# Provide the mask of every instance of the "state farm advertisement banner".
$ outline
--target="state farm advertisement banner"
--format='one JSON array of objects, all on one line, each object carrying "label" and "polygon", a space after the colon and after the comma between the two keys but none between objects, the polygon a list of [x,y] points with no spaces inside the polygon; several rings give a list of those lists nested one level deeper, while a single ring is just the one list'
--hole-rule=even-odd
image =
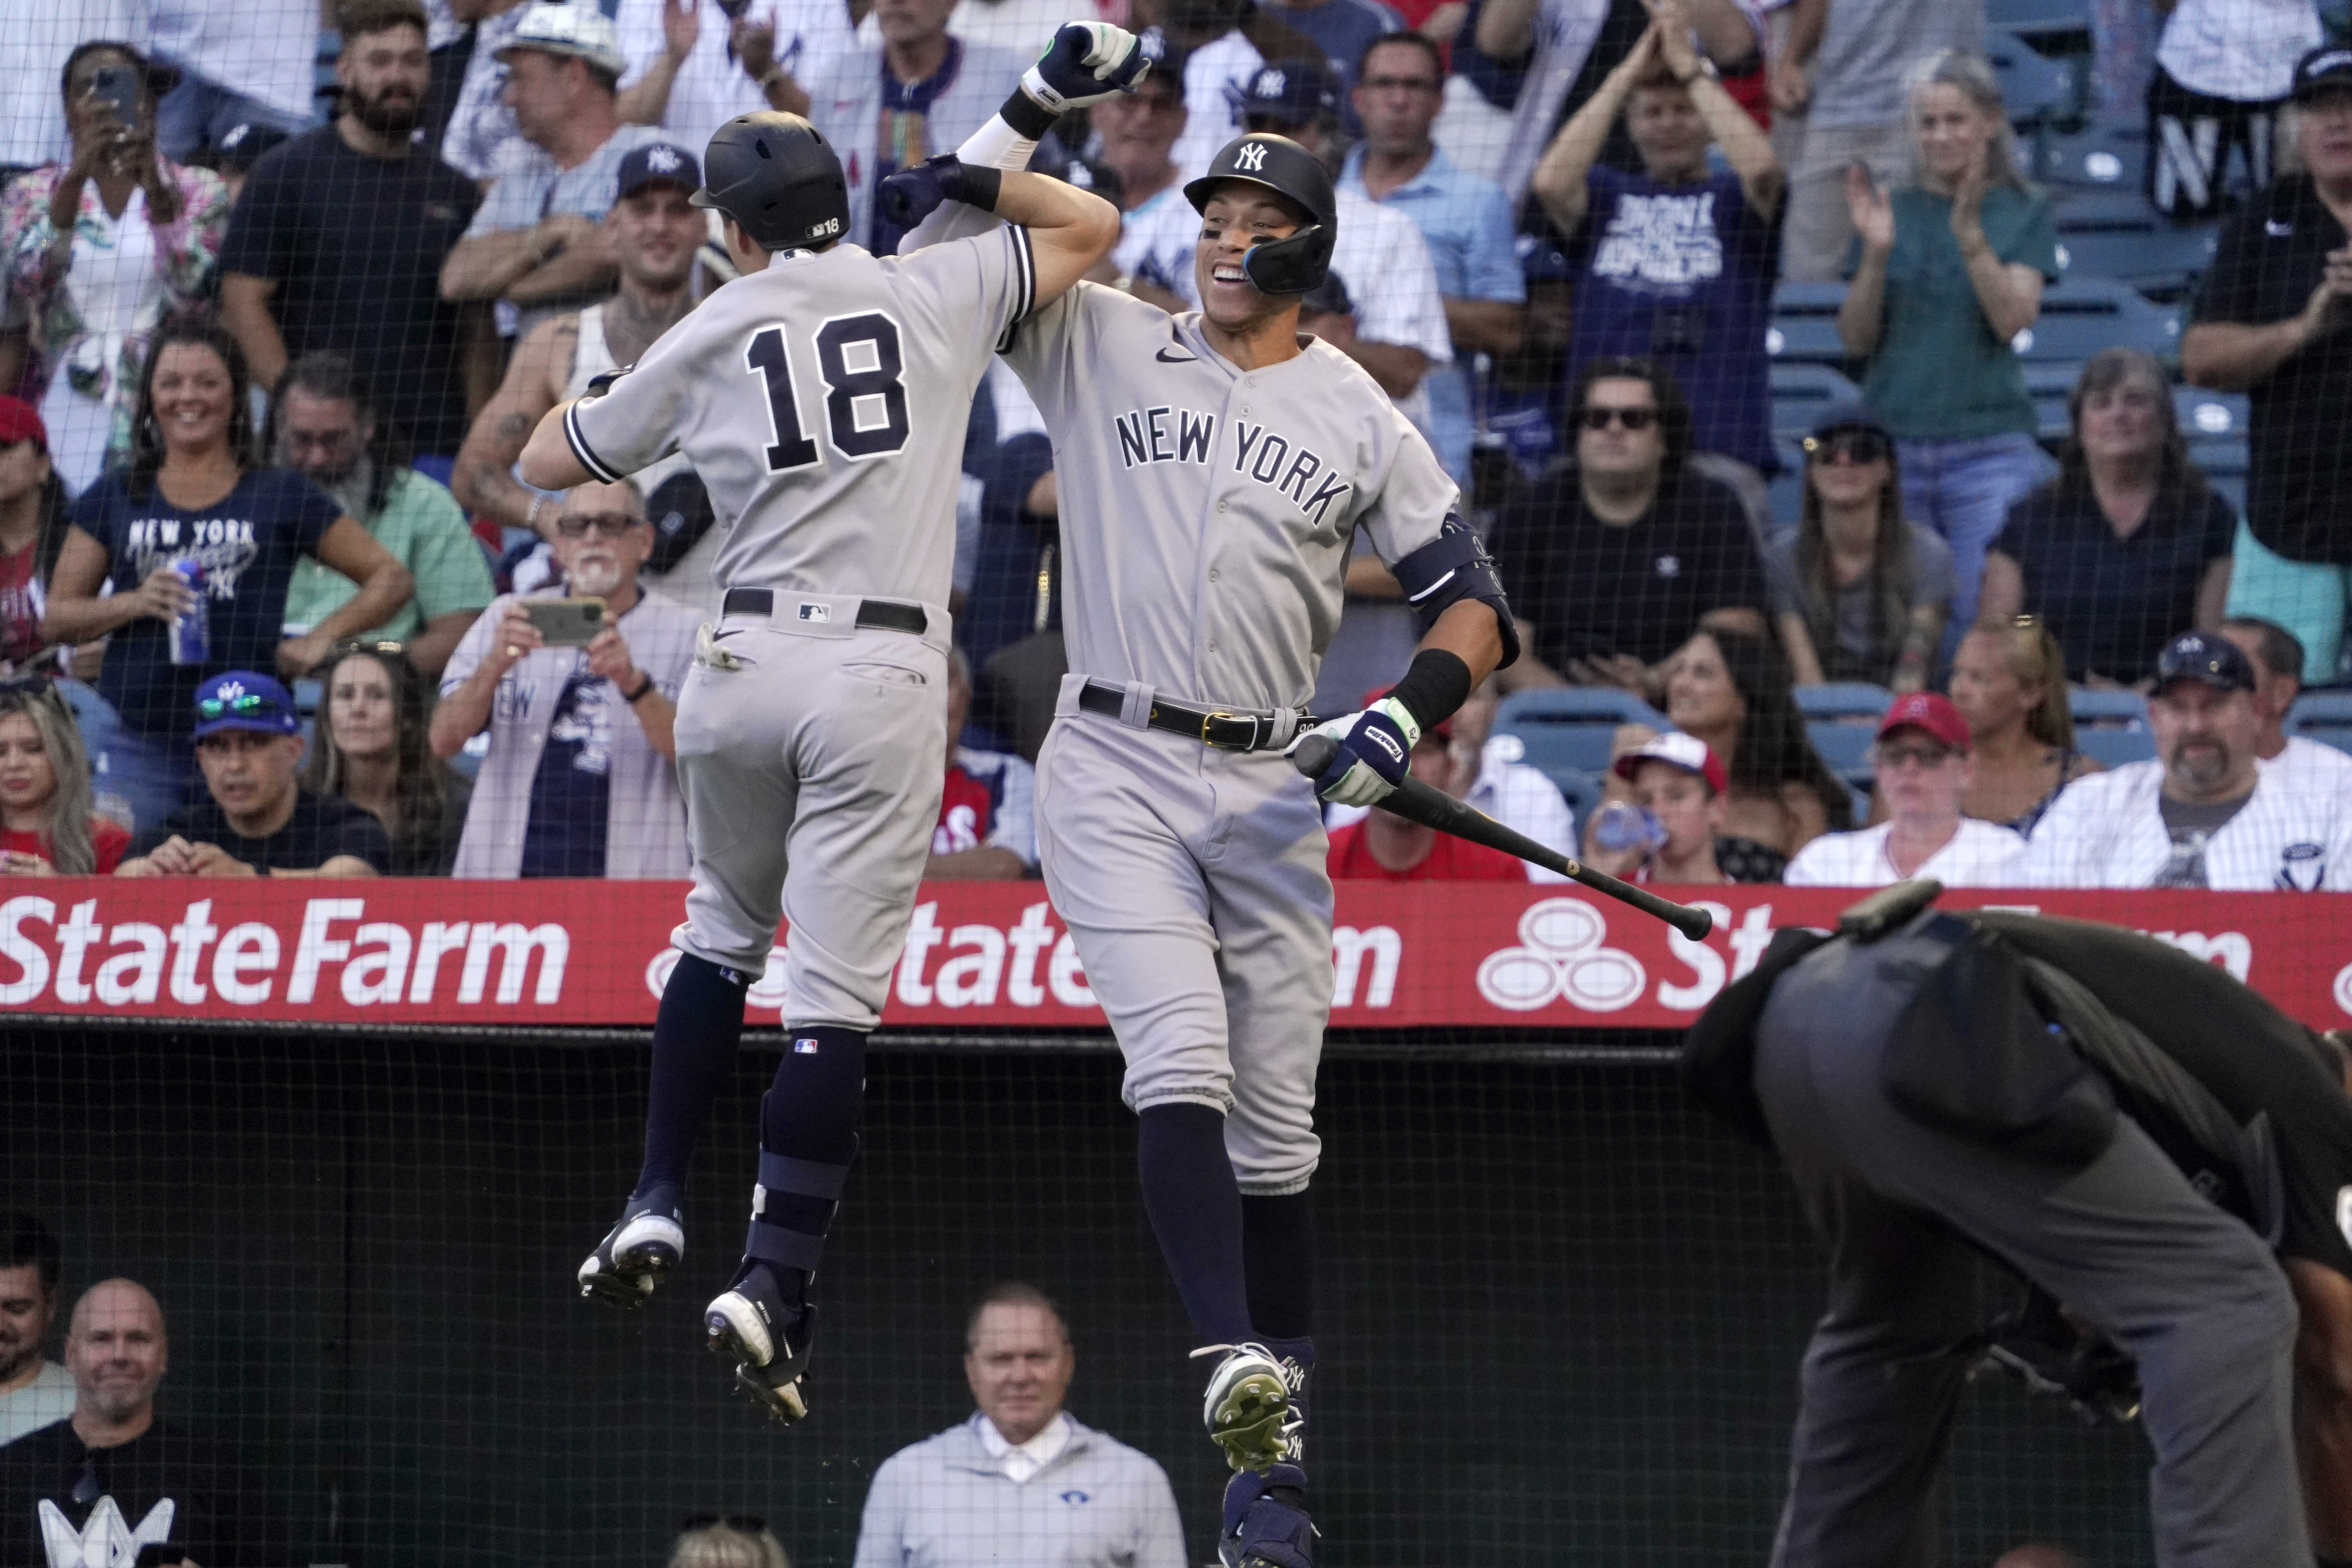
[{"label": "state farm advertisement banner", "polygon": [[[649,1026],[674,955],[668,942],[681,913],[684,884],[614,882],[58,880],[0,883],[0,1006],[17,1013],[400,1025]],[[1758,961],[1777,926],[1832,923],[1852,891],[1760,888],[1716,890],[1714,933],[1696,943],[1612,900],[1559,886],[1341,884],[1333,941],[1335,1027],[1678,1027]],[[1073,943],[1037,883],[926,886],[893,980],[887,1023],[920,1026],[1101,1027],[1103,1021]],[[2131,926],[2221,965],[2315,1027],[2352,1024],[2352,900],[2326,894],[1951,892],[1947,903],[2024,908]],[[785,1001],[779,961],[751,992],[754,1024],[777,1024]]]}]

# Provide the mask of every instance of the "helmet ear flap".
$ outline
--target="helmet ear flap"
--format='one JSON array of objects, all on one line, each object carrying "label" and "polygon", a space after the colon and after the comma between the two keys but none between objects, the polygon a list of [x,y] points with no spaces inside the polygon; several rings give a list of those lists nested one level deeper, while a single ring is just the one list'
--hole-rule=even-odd
[{"label": "helmet ear flap", "polygon": [[1337,236],[1328,225],[1311,224],[1283,238],[1253,247],[1244,255],[1243,268],[1258,289],[1268,294],[1307,294],[1322,282],[1328,272]]}]

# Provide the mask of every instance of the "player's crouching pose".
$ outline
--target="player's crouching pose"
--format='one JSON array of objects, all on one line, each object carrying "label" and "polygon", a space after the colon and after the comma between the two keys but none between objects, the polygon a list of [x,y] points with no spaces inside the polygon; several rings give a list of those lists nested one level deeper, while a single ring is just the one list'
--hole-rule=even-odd
[{"label": "player's crouching pose", "polygon": [[[1319,163],[1286,139],[1255,134],[1232,142],[1185,193],[1203,216],[1194,265],[1203,311],[1170,316],[1118,290],[1085,283],[1017,328],[1006,354],[1055,432],[1070,668],[1037,769],[1042,868],[1128,1061],[1123,1096],[1139,1115],[1141,1183],[1149,1213],[1204,1353],[1222,1352],[1208,1386],[1204,1419],[1236,1470],[1225,1496],[1220,1552],[1225,1563],[1307,1568],[1313,1549],[1301,1449],[1311,1346],[1313,1086],[1332,989],[1330,889],[1317,797],[1369,805],[1403,779],[1412,743],[1516,648],[1501,584],[1475,536],[1454,517],[1458,493],[1425,444],[1366,374],[1332,347],[1297,333],[1300,298],[1324,277],[1335,234],[1333,189]],[[1360,530],[1423,614],[1426,636],[1404,681],[1370,709],[1322,728],[1339,742],[1338,758],[1311,790],[1286,761],[1341,608],[1343,566]],[[883,195],[908,219],[929,212],[966,165],[942,159],[887,182]],[[960,157],[1024,159],[1035,121],[979,133]],[[970,215],[940,207],[916,238],[971,224]]]},{"label": "player's crouching pose", "polygon": [[[975,389],[997,344],[1033,307],[1056,297],[1108,252],[1119,231],[1116,211],[1095,195],[1038,175],[981,171],[961,190],[1011,226],[964,243],[887,260],[841,240],[850,210],[838,157],[805,120],[766,111],[733,120],[711,139],[697,203],[725,213],[727,247],[741,273],[661,339],[603,393],[551,410],[524,452],[524,478],[550,489],[620,476],[682,449],[731,524],[717,563],[725,598],[678,700],[677,762],[688,806],[694,882],[656,1026],[644,1167],[619,1221],[578,1271],[583,1292],[625,1308],[639,1303],[681,1258],[680,1194],[693,1147],[738,1050],[748,983],[761,974],[783,914],[789,1043],[762,1106],[758,1180],[742,1264],[705,1313],[710,1348],[738,1360],[738,1381],[781,1419],[801,1417],[814,1321],[807,1290],[858,1143],[866,1037],[876,1026],[930,842],[941,789],[956,472],[936,454],[961,442]],[[1059,47],[1041,63],[1074,91],[1104,75]],[[1141,68],[1134,38],[1112,28],[1086,37]]]}]

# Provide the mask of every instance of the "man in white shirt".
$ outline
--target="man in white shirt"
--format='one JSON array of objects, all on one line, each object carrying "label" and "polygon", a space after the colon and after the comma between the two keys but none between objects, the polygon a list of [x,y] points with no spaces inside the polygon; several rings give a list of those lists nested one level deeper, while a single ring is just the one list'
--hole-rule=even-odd
[{"label": "man in white shirt", "polygon": [[2233,616],[2221,623],[2221,634],[2245,654],[2256,669],[2255,710],[2263,726],[2254,750],[2266,769],[2289,790],[2335,794],[2340,798],[2352,798],[2352,758],[2335,747],[2298,736],[2286,736],[2283,722],[2301,693],[2305,650],[2301,640],[2275,623],[2256,616]]},{"label": "man in white shirt", "polygon": [[865,1506],[854,1568],[974,1568],[1018,1562],[1129,1568],[1184,1568],[1186,1560],[1180,1520],[1165,1474],[1152,1458],[1072,1419],[1062,1406],[1076,1364],[1066,1323],[1054,1302],[1033,1286],[1008,1281],[983,1293],[968,1321],[965,1371],[978,1410],[970,1419],[894,1454],[877,1469]]},{"label": "man in white shirt", "polygon": [[1789,863],[1782,879],[1790,886],[1879,887],[1915,878],[1930,878],[1950,888],[2020,886],[2027,842],[2012,830],[1959,814],[1959,799],[1975,779],[1972,737],[1966,721],[1946,697],[1921,691],[1896,700],[1883,719],[1873,752],[1878,792],[1889,807],[1889,821],[1860,831],[1822,835],[1805,845]]},{"label": "man in white shirt", "polygon": [[70,1372],[43,1356],[43,1346],[54,1319],[58,1298],[60,1250],[55,1237],[33,1215],[16,1213],[0,1221],[0,1446],[71,1415],[77,1394]]},{"label": "man in white shirt", "polygon": [[2080,780],[2064,791],[2037,826],[2026,857],[2027,879],[2032,886],[2082,888],[2208,888],[2217,890],[2352,890],[2352,795],[2294,788],[2290,776],[2258,757],[2263,721],[2255,704],[2257,676],[2243,652],[2219,635],[2191,631],[2175,637],[2160,656],[2149,710],[2159,757]]}]

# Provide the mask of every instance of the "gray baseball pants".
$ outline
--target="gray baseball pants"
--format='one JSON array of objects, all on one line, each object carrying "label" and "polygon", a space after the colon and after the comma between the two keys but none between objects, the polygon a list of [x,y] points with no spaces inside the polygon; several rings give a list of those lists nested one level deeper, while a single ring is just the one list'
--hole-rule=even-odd
[{"label": "gray baseball pants", "polygon": [[1869,946],[1837,942],[1796,964],[1776,985],[1759,1028],[1755,1084],[1777,1145],[1831,1258],[1831,1298],[1803,1362],[1789,1498],[1773,1558],[1775,1568],[1879,1568],[1903,1561],[1937,1472],[1964,1379],[1958,1358],[1936,1353],[1974,1329],[1974,1242],[2050,1291],[2137,1360],[2143,1388],[2143,1424],[2156,1453],[2150,1499],[2161,1568],[2284,1568],[2311,1562],[2290,1426],[2295,1310],[2284,1277],[2260,1237],[2201,1197],[2135,1122],[2124,1118],[2110,1146],[2085,1168],[2067,1171],[1927,1129],[1889,1104],[1880,1064],[1895,1021],[1946,949],[1906,933]]}]

